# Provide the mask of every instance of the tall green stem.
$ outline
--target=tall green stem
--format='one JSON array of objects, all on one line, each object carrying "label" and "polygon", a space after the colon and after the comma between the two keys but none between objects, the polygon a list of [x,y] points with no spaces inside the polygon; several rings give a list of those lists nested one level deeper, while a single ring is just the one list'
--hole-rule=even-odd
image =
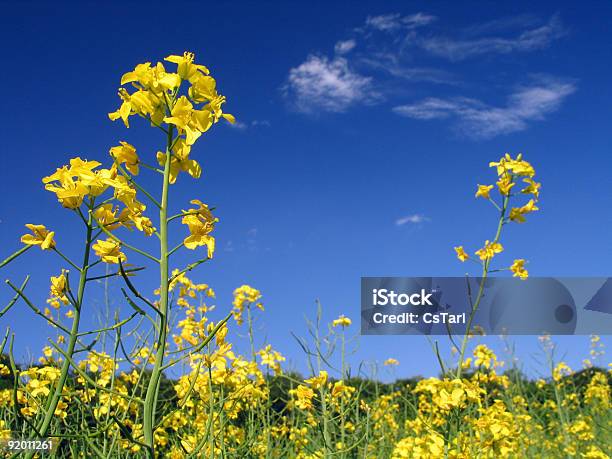
[{"label": "tall green stem", "polygon": [[145,442],[149,447],[148,453],[150,458],[154,457],[154,436],[155,414],[164,357],[166,347],[168,316],[169,266],[168,268],[168,196],[170,180],[171,148],[173,137],[173,130],[170,126],[167,137],[166,157],[164,168],[162,194],[159,213],[160,253],[159,261],[160,269],[160,291],[158,327],[158,337],[156,343],[156,351],[155,360],[145,397],[143,426]]},{"label": "tall green stem", "polygon": [[254,340],[253,327],[253,320],[251,312],[251,304],[250,302],[247,306],[247,316],[248,332],[251,351],[251,355],[253,362],[256,362],[256,356]]},{"label": "tall green stem", "polygon": [[[78,337],[80,318],[87,278],[92,241],[92,215],[90,211],[87,221],[87,227],[86,240],[82,266],[80,273],[74,316],[69,339],[65,354],[71,358],[65,358],[62,365],[59,378],[52,395],[48,401],[46,407],[45,415],[41,424],[38,429],[39,434],[44,437],[47,433],[53,418],[56,409],[61,398],[62,392],[65,385]],[[29,459],[34,456],[35,451],[31,451],[25,457]],[[90,205],[90,209],[93,203]]]},{"label": "tall green stem", "polygon": [[[465,333],[463,337],[459,356],[456,374],[456,378],[461,378],[465,353],[470,333],[473,320],[478,309],[484,293],[484,286],[488,276],[491,258],[486,258],[483,264],[483,270],[478,292],[471,310],[466,327]],[[506,218],[506,213],[508,205],[509,197],[505,195],[500,213],[500,217],[496,233],[492,244],[498,243],[501,236],[501,232]]]}]

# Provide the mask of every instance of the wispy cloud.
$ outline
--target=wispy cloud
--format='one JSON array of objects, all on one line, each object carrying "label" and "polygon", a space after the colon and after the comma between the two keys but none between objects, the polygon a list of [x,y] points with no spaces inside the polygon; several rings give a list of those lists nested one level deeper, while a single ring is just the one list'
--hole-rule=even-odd
[{"label": "wispy cloud", "polygon": [[423,39],[418,42],[423,49],[434,55],[446,58],[452,61],[458,61],[480,55],[494,53],[505,54],[518,51],[532,51],[548,47],[554,40],[562,36],[565,32],[558,16],[553,16],[546,24],[523,31],[516,36],[511,38],[496,36],[468,39],[455,39],[444,37],[434,37]]},{"label": "wispy cloud", "polygon": [[548,114],[558,109],[564,99],[576,90],[575,82],[551,77],[539,76],[530,84],[519,87],[509,96],[505,106],[497,107],[486,104],[476,99],[464,98],[441,99],[437,98],[428,98],[413,104],[408,104],[394,107],[393,111],[402,116],[423,120],[443,119],[453,117],[456,122],[455,127],[468,137],[480,138],[485,139],[526,129],[529,121],[542,120]]},{"label": "wispy cloud", "polygon": [[421,214],[412,214],[408,215],[398,218],[395,222],[395,226],[403,226],[407,224],[417,224],[424,223],[430,221],[429,218]]},{"label": "wispy cloud", "polygon": [[353,39],[348,39],[350,40],[345,40],[337,42],[334,48],[335,53],[339,55],[342,55],[347,53],[354,49],[356,45],[356,41]]},{"label": "wispy cloud", "polygon": [[393,77],[414,82],[426,82],[442,84],[455,84],[457,79],[449,72],[442,69],[430,67],[420,67],[404,64],[401,58],[396,54],[388,52],[377,52],[359,58],[359,63],[371,69],[381,70]]},{"label": "wispy cloud", "polygon": [[285,94],[292,99],[297,110],[306,113],[313,113],[319,111],[340,112],[344,111],[357,100],[363,102],[371,99],[374,94],[370,92],[372,79],[357,73],[350,67],[347,59],[340,57],[328,58],[324,56],[310,55],[306,61],[290,70],[287,83],[284,88]]},{"label": "wispy cloud", "polygon": [[[487,138],[525,129],[530,122],[543,119],[545,115],[558,109],[567,96],[576,90],[574,82],[557,77],[540,78],[527,85],[513,89],[508,85],[509,96],[505,105],[490,105],[465,93],[441,97],[426,86],[434,84],[466,89],[478,85],[479,75],[472,73],[459,73],[465,66],[449,67],[447,61],[461,61],[480,56],[535,51],[551,46],[553,42],[566,33],[559,16],[554,15],[546,21],[532,15],[520,15],[501,18],[442,33],[436,22],[439,18],[424,12],[408,15],[396,13],[368,16],[362,24],[349,32],[344,39],[336,42],[330,55],[312,53],[299,65],[290,69],[283,91],[291,106],[301,113],[343,112],[358,104],[381,104],[391,99],[395,100],[394,112],[405,117],[424,120],[448,118],[454,121],[454,127],[473,138]],[[430,90],[429,96],[417,102],[407,102],[406,97],[418,86],[419,91]]]},{"label": "wispy cloud", "polygon": [[236,119],[236,122],[232,124],[227,124],[232,128],[238,130],[245,130],[251,127],[255,128],[256,127],[268,127],[272,124],[267,120],[255,120],[248,122],[244,122]]},{"label": "wispy cloud", "polygon": [[374,16],[369,16],[366,18],[365,27],[368,28],[388,32],[404,29],[410,30],[427,25],[436,20],[435,16],[420,12],[412,15],[403,16],[398,13],[387,14]]},{"label": "wispy cloud", "polygon": [[471,36],[476,36],[497,33],[519,29],[526,29],[534,27],[541,23],[535,15],[529,14],[519,14],[511,16],[494,19],[483,23],[475,24],[464,29],[464,34]]},{"label": "wispy cloud", "polygon": [[243,130],[247,129],[248,125],[241,121],[237,120],[233,123],[229,123],[227,124],[230,128],[238,130]]}]

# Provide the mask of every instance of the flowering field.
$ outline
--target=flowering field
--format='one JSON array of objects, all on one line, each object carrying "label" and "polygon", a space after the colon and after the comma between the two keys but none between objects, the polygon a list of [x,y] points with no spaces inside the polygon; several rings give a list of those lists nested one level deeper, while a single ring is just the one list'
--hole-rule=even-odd
[{"label": "flowering field", "polygon": [[[223,111],[225,101],[207,67],[196,63],[192,53],[168,56],[163,62],[139,64],[121,77],[119,108],[107,116],[127,127],[148,128],[162,139],[158,153],[140,154],[135,146],[123,140],[110,148],[108,158],[88,159],[77,157],[43,179],[44,188],[55,195],[66,213],[82,231],[82,259],[72,260],[64,249],[70,242],[41,222],[28,224],[19,249],[0,263],[0,268],[20,257],[48,256],[57,258],[57,274],[51,277],[47,305],[37,305],[28,292],[28,276],[21,282],[6,281],[13,295],[0,312],[0,318],[18,304],[48,323],[49,343],[41,352],[38,363],[26,365],[14,359],[14,338],[9,326],[0,344],[0,439],[53,439],[53,452],[1,450],[9,457],[160,457],[335,458],[608,457],[612,451],[610,404],[610,370],[605,370],[603,348],[598,336],[591,337],[591,354],[577,373],[556,359],[551,337],[542,337],[542,351],[547,357],[548,379],[530,380],[506,365],[479,340],[471,324],[482,298],[484,282],[491,273],[504,271],[523,280],[529,276],[525,259],[517,257],[509,267],[494,267],[495,256],[506,249],[502,243],[505,226],[524,224],[538,208],[541,187],[534,166],[520,156],[505,155],[490,164],[494,184],[477,186],[476,195],[497,216],[491,238],[475,251],[455,246],[458,261],[475,265],[482,282],[474,297],[466,335],[448,338],[453,358],[446,363],[436,348],[431,357],[440,363],[440,377],[380,383],[376,377],[362,378],[346,361],[346,344],[355,325],[344,315],[328,324],[321,322],[321,313],[309,324],[310,338],[298,339],[310,367],[308,376],[284,370],[282,352],[262,343],[253,328],[254,315],[264,314],[262,292],[246,284],[235,289],[233,305],[219,305],[213,314],[214,289],[198,280],[198,265],[215,263],[215,210],[196,198],[186,204],[172,202],[172,193],[187,176],[200,179],[201,167],[197,160],[197,140],[220,122],[235,123],[235,117]],[[91,282],[111,283],[122,304],[122,316],[111,317],[105,326],[94,330],[83,326],[91,300]],[[239,355],[230,342],[231,329],[243,330],[248,341],[246,355]],[[143,291],[138,285],[154,271],[159,282],[155,292]],[[177,267],[172,256],[180,250],[195,254],[190,264]],[[145,173],[155,178],[158,188],[145,187],[140,180]],[[391,356],[382,356],[381,367],[388,369],[400,364]],[[174,214],[170,209],[189,207]],[[221,310],[220,320],[211,319]]]}]

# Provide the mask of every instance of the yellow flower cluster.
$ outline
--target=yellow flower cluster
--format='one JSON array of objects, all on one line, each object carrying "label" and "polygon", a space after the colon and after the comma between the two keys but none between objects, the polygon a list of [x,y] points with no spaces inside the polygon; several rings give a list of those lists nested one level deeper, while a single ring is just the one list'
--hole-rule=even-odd
[{"label": "yellow flower cluster", "polygon": [[[494,372],[501,364],[491,349],[479,343],[472,351],[473,372],[469,377],[457,378],[447,377],[422,379],[410,384],[396,383],[367,393],[363,380],[334,379],[327,370],[320,370],[307,380],[291,373],[286,378],[280,367],[285,358],[269,344],[256,351],[257,361],[239,356],[227,340],[228,327],[222,326],[211,343],[190,356],[188,370],[177,378],[164,396],[174,401],[176,408],[165,411],[155,430],[154,445],[161,456],[181,459],[198,450],[207,457],[224,454],[228,457],[315,458],[352,451],[360,457],[418,458],[516,457],[522,454],[531,457],[553,457],[568,456],[598,458],[606,457],[607,446],[601,428],[609,421],[610,405],[609,376],[603,372],[592,373],[583,392],[569,391],[571,370],[564,362],[556,365],[550,380],[536,382],[537,394],[522,392],[523,387]],[[131,354],[135,366],[130,372],[118,371],[118,359],[104,352],[92,351],[77,366],[74,381],[63,393],[54,413],[54,422],[70,425],[75,412],[86,409],[94,421],[105,426],[109,419],[119,419],[121,424],[109,424],[103,436],[116,438],[117,451],[124,455],[144,457],[144,432],[136,390],[149,374],[146,366],[154,362],[155,350],[142,345]],[[194,347],[203,341],[217,327],[205,316],[214,308],[205,303],[215,295],[208,285],[194,283],[183,273],[174,271],[171,289],[177,296],[176,302],[191,322],[179,323],[178,329],[190,330],[177,340]],[[44,348],[45,364],[21,372],[16,401],[20,414],[30,420],[36,419],[40,405],[50,393],[60,374],[50,348]],[[15,401],[11,388],[0,390],[0,411],[12,412]],[[257,302],[262,295],[258,290],[243,287],[238,290],[246,302]],[[284,402],[273,381],[291,384]],[[0,423],[0,438],[10,434],[10,425]],[[8,368],[0,367],[0,374],[11,374]],[[384,364],[397,365],[397,360],[390,358]],[[283,401],[285,408],[271,408]],[[179,346],[167,356],[182,351]],[[551,386],[562,392],[550,393]],[[268,374],[266,369],[273,369],[274,376]]]},{"label": "yellow flower cluster", "polygon": [[263,304],[259,301],[261,297],[261,292],[247,285],[242,285],[242,286],[234,290],[234,296],[232,312],[235,320],[240,326],[243,322],[243,310],[253,304],[258,308],[263,311]]},{"label": "yellow flower cluster", "polygon": [[[534,181],[535,171],[534,167],[522,158],[522,154],[518,154],[515,159],[506,153],[499,161],[490,163],[490,167],[496,168],[498,179],[496,184],[502,200],[501,204],[496,202],[490,195],[495,185],[486,185],[478,184],[475,197],[489,200],[501,213],[497,234],[493,241],[486,240],[484,246],[475,252],[480,261],[484,266],[486,272],[489,268],[489,264],[496,254],[503,252],[504,246],[499,242],[503,225],[510,221],[521,223],[526,221],[525,215],[539,210],[536,204],[539,198],[541,184]],[[519,194],[525,194],[534,196],[523,206],[509,208],[509,201],[514,195],[512,191],[521,178],[525,186],[521,189]],[[514,277],[518,277],[523,280],[527,279],[529,274],[525,266],[526,260],[517,258],[509,268]],[[462,263],[471,258],[462,245],[454,247],[457,257]]]},{"label": "yellow flower cluster", "polygon": [[207,248],[209,258],[212,258],[215,248],[215,239],[209,234],[214,230],[214,226],[218,219],[214,218],[207,205],[198,200],[193,200],[190,202],[198,207],[183,211],[182,223],[188,226],[190,235],[184,239],[184,244],[186,248],[193,250],[198,247],[205,245]]}]

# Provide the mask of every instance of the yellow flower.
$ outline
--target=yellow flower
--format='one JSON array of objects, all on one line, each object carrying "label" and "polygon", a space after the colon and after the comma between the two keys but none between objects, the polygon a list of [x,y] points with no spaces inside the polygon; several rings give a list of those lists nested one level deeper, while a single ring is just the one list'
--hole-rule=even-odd
[{"label": "yellow flower", "polygon": [[333,320],[332,324],[333,328],[339,326],[346,327],[350,326],[352,322],[350,318],[343,316],[345,315],[340,315],[337,319]]},{"label": "yellow flower", "polygon": [[541,183],[536,182],[530,178],[526,178],[522,180],[529,185],[520,191],[522,192],[520,193],[527,194],[531,194],[535,197],[536,201],[539,197],[540,190],[541,186]]},{"label": "yellow flower", "polygon": [[528,203],[523,206],[519,208],[512,208],[510,212],[510,220],[515,221],[519,223],[522,223],[526,221],[524,215],[539,210],[539,208],[535,204],[535,202],[532,198]]},{"label": "yellow flower", "polygon": [[233,294],[234,296],[232,314],[238,325],[241,325],[243,321],[242,314],[245,306],[249,304],[255,304],[259,309],[263,311],[263,306],[260,300],[262,295],[260,291],[248,285],[243,285],[234,290]]},{"label": "yellow flower", "polygon": [[215,100],[219,95],[216,89],[216,83],[215,79],[209,76],[201,76],[192,85],[189,90],[189,97],[198,103],[202,102]]},{"label": "yellow flower", "polygon": [[150,90],[155,94],[161,94],[161,92],[176,89],[180,84],[180,78],[178,74],[166,72],[162,63],[158,62],[156,66],[152,68],[150,62],[136,65],[133,71],[125,73],[122,77],[120,84],[124,85],[128,83],[137,82],[145,88]]},{"label": "yellow flower", "polygon": [[43,250],[47,250],[55,248],[56,244],[54,238],[54,231],[48,231],[44,225],[26,224],[25,226],[30,230],[31,230],[33,234],[26,234],[21,237],[21,242],[27,245],[35,245],[39,246]]},{"label": "yellow flower", "polygon": [[510,269],[513,273],[513,277],[518,277],[523,280],[527,279],[528,277],[528,272],[525,268],[524,266],[526,261],[523,259],[516,259],[510,267]]},{"label": "yellow flower", "polygon": [[59,276],[50,278],[51,285],[50,290],[50,295],[55,299],[60,301],[64,304],[68,304],[69,301],[66,295],[67,281],[64,269]]},{"label": "yellow flower", "polygon": [[119,215],[117,215],[118,207],[114,207],[112,203],[107,203],[98,207],[94,212],[94,217],[97,222],[108,230],[111,231],[123,225],[128,227],[130,222],[128,218],[129,210],[124,208]]},{"label": "yellow flower", "polygon": [[323,387],[326,383],[328,378],[328,372],[324,370],[321,370],[318,375],[304,381],[307,384],[314,390],[316,390]]},{"label": "yellow flower", "polygon": [[388,366],[395,366],[399,365],[399,361],[393,358],[388,358],[388,359],[384,361],[383,365]]},{"label": "yellow flower", "polygon": [[46,381],[37,379],[31,379],[27,384],[27,389],[31,396],[36,397],[39,395],[47,396],[50,392],[49,388],[47,387],[50,383],[50,381]]},{"label": "yellow flower", "polygon": [[279,374],[281,370],[279,362],[285,361],[285,357],[282,356],[279,352],[272,349],[270,344],[263,349],[258,352],[261,359],[261,364],[272,368],[275,374]]},{"label": "yellow flower", "polygon": [[510,194],[510,190],[515,186],[515,184],[512,180],[511,176],[507,174],[506,174],[500,178],[496,183],[501,194],[507,196]]},{"label": "yellow flower", "polygon": [[[173,148],[173,153],[171,156],[169,183],[174,184],[180,171],[187,172],[191,177],[198,179],[201,175],[201,167],[197,161],[189,158],[191,146],[187,144],[185,139],[179,138]],[[157,159],[160,166],[164,166],[166,161],[166,154],[158,151],[157,155]]]},{"label": "yellow flower", "polygon": [[150,91],[144,90],[139,90],[130,95],[124,88],[119,88],[118,95],[122,100],[122,104],[119,109],[114,112],[108,114],[109,119],[114,121],[120,118],[129,129],[129,116],[137,114],[146,117],[150,117],[152,122],[159,124],[164,116],[162,99]]},{"label": "yellow flower", "polygon": [[204,65],[198,65],[193,62],[195,58],[194,53],[188,52],[184,52],[183,56],[173,55],[168,56],[163,60],[177,64],[177,72],[181,79],[188,80],[193,83],[195,81],[202,75],[208,75],[209,71]]},{"label": "yellow flower", "polygon": [[112,238],[108,238],[106,241],[98,240],[92,247],[97,255],[101,258],[103,262],[111,264],[118,264],[121,259],[121,262],[125,262],[127,258],[120,250],[121,244]]},{"label": "yellow flower", "polygon": [[301,385],[300,385],[295,389],[293,389],[288,392],[295,398],[295,405],[299,408],[306,410],[309,410],[313,408],[312,400],[314,397],[314,392],[311,388]]},{"label": "yellow flower", "polygon": [[136,152],[135,147],[128,143],[120,140],[120,145],[112,147],[109,151],[110,155],[120,164],[125,163],[127,170],[134,175],[138,175],[139,171],[139,158]]},{"label": "yellow flower", "polygon": [[208,251],[208,257],[212,258],[215,248],[215,238],[209,235],[214,229],[214,225],[219,219],[214,218],[207,205],[198,200],[192,200],[191,203],[198,206],[198,208],[184,211],[186,215],[181,219],[182,223],[188,226],[190,235],[184,239],[184,244],[186,248],[193,250],[197,247],[205,245]]},{"label": "yellow flower", "polygon": [[196,110],[186,96],[181,96],[176,102],[171,111],[171,116],[163,118],[164,123],[173,124],[186,134],[185,138],[187,145],[191,145],[205,132],[213,125],[213,117],[210,110]]},{"label": "yellow flower", "polygon": [[103,193],[107,188],[115,183],[116,171],[111,168],[110,170],[104,169],[97,171],[93,170],[102,164],[100,162],[83,160],[78,157],[70,160],[70,167],[65,166],[58,168],[54,174],[43,178],[43,183],[45,183],[45,189],[55,193],[62,206],[67,208],[74,209],[78,208],[82,203],[85,196],[89,194],[93,196],[97,196]]},{"label": "yellow flower", "polygon": [[481,197],[488,199],[490,198],[490,191],[492,190],[493,186],[494,185],[480,185],[479,183],[477,191],[475,195],[476,198]]},{"label": "yellow flower", "polygon": [[531,164],[526,161],[522,160],[522,154],[517,155],[516,159],[513,159],[507,152],[504,157],[501,158],[499,162],[491,162],[489,167],[496,167],[499,176],[505,175],[509,172],[522,176],[532,177],[535,175],[535,171]]},{"label": "yellow flower", "polygon": [[469,260],[469,256],[465,251],[462,245],[457,247],[453,247],[456,252],[457,257],[460,261],[465,262],[468,258]]},{"label": "yellow flower", "polygon": [[559,382],[563,377],[563,376],[572,374],[572,369],[564,362],[559,362],[555,368],[553,370],[553,379],[557,382]]},{"label": "yellow flower", "polygon": [[347,386],[341,379],[340,381],[336,381],[333,385],[331,390],[331,394],[333,398],[345,395],[349,396],[353,394],[356,390],[353,386]]},{"label": "yellow flower", "polygon": [[493,351],[486,346],[481,344],[476,347],[473,352],[473,355],[475,359],[474,363],[477,367],[481,366],[485,368],[491,368],[497,362],[497,358]]},{"label": "yellow flower", "polygon": [[478,257],[483,261],[491,259],[494,255],[503,251],[503,247],[500,243],[496,242],[495,243],[491,243],[487,240],[484,247],[475,252]]}]

